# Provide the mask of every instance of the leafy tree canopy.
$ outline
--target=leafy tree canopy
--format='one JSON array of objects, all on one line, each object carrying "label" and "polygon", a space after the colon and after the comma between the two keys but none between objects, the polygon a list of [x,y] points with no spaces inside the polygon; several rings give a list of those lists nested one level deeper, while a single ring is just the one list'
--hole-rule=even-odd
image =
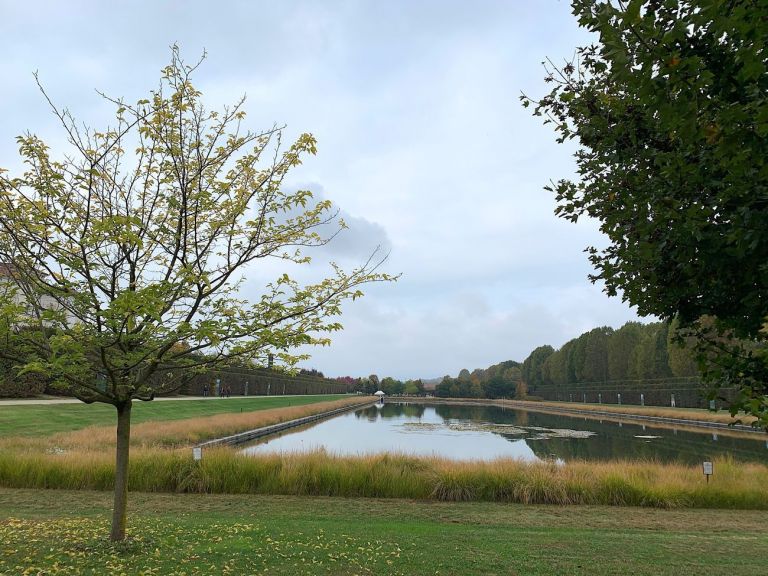
[{"label": "leafy tree canopy", "polygon": [[244,100],[218,111],[206,109],[190,78],[198,66],[185,64],[174,46],[171,63],[162,71],[159,87],[134,104],[104,96],[115,107],[115,125],[99,131],[83,127],[66,111],[51,105],[67,135],[71,148],[55,160],[45,142],[31,133],[17,138],[26,171],[16,177],[0,170],[0,259],[8,276],[0,291],[0,331],[15,342],[13,361],[50,376],[61,387],[86,402],[106,402],[118,408],[116,504],[112,538],[123,538],[131,402],[175,390],[196,372],[235,360],[265,363],[271,353],[288,366],[303,358],[290,351],[299,345],[328,343],[327,333],[341,329],[338,319],[343,301],[359,297],[361,284],[393,278],[376,270],[382,260],[375,257],[350,272],[333,265],[330,277],[313,285],[301,285],[285,274],[278,275],[253,302],[246,301],[239,290],[246,273],[256,264],[274,260],[307,265],[305,249],[326,244],[335,233],[325,234],[336,215],[328,201],[314,202],[310,190],[288,191],[282,186],[287,173],[317,151],[314,136],[304,133],[287,146],[279,126],[255,133],[245,128]]},{"label": "leafy tree canopy", "polygon": [[[768,3],[756,0],[573,0],[572,7],[579,24],[597,35],[596,43],[578,49],[574,60],[560,66],[548,65],[547,81],[553,84],[551,92],[536,102],[523,95],[523,103],[555,127],[559,142],[575,140],[581,145],[575,155],[579,178],[555,182],[558,215],[574,222],[585,215],[597,219],[610,244],[604,248],[587,248],[596,271],[591,280],[604,282],[608,295],[620,294],[643,314],[669,320],[678,316],[680,324],[700,337],[699,355],[714,385],[736,383],[743,391],[733,410],[743,409],[761,417],[768,427],[766,346],[744,346],[738,342],[765,342],[764,324],[768,312],[768,22]],[[702,328],[701,317],[712,316],[714,323]]]}]

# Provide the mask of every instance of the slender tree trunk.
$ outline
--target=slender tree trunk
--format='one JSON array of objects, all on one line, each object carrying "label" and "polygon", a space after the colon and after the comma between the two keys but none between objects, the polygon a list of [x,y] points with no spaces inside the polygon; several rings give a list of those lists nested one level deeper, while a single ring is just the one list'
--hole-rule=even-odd
[{"label": "slender tree trunk", "polygon": [[110,537],[111,541],[120,541],[125,539],[126,510],[127,506],[128,485],[129,449],[131,410],[132,404],[130,399],[123,403],[117,405],[116,461],[115,472],[114,503]]}]

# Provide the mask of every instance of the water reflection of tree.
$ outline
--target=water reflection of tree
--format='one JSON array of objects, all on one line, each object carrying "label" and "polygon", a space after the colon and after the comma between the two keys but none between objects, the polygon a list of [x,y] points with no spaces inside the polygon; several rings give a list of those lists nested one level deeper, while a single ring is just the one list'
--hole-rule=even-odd
[{"label": "water reflection of tree", "polygon": [[[739,461],[765,461],[768,451],[763,442],[725,436],[719,436],[717,442],[712,441],[712,431],[699,433],[681,430],[675,434],[670,429],[648,427],[644,431],[641,424],[625,423],[621,426],[614,422],[604,423],[594,420],[551,414],[508,409],[494,406],[435,404],[435,412],[446,422],[457,421],[488,422],[526,427],[590,431],[596,434],[588,438],[550,438],[535,440],[529,438],[525,441],[539,458],[559,458],[565,460],[593,460],[642,459],[665,461],[678,461],[690,464],[697,463],[712,457],[731,455]],[[511,442],[520,440],[521,436],[493,432]],[[645,441],[637,435],[661,436],[661,438]],[[530,430],[530,436],[534,436],[540,431]]]},{"label": "water reflection of tree", "polygon": [[445,421],[460,420],[468,420],[476,422],[489,422],[501,424],[514,424],[519,425],[519,419],[522,413],[521,411],[497,406],[440,404],[435,406],[435,413]]},{"label": "water reflection of tree", "polygon": [[390,403],[392,404],[385,404],[381,409],[381,418],[397,418],[401,417],[412,418],[421,418],[427,408],[422,404]]},{"label": "water reflection of tree", "polygon": [[426,406],[422,404],[414,404],[396,403],[386,404],[382,406],[370,406],[362,409],[355,412],[355,417],[359,419],[366,419],[374,423],[379,418],[385,419],[406,417],[404,418],[421,418],[426,410]]},{"label": "water reflection of tree", "polygon": [[354,414],[355,418],[360,419],[365,419],[371,422],[375,422],[378,418],[380,409],[375,406],[371,406],[355,411]]},{"label": "water reflection of tree", "polygon": [[[579,460],[611,460],[618,459],[672,461],[694,464],[713,457],[730,455],[740,461],[764,461],[767,452],[761,443],[732,437],[719,437],[717,442],[713,441],[711,433],[678,432],[648,427],[644,430],[637,424],[604,423],[540,414],[531,414],[532,425],[547,428],[563,428],[594,431],[596,435],[586,439],[567,438],[531,439],[525,441],[538,458],[556,457],[566,461]],[[661,436],[661,438],[644,440],[635,436],[640,435]]]},{"label": "water reflection of tree", "polygon": [[423,404],[401,404],[402,408],[402,415],[411,418],[422,418],[425,412],[426,408]]},{"label": "water reflection of tree", "polygon": [[[685,431],[674,432],[669,429],[648,427],[645,431],[639,423],[625,423],[621,426],[614,422],[603,422],[575,417],[517,410],[495,406],[438,404],[434,405],[390,403],[383,406],[370,406],[355,412],[355,417],[373,422],[379,419],[400,418],[421,418],[428,409],[434,409],[436,415],[446,422],[492,423],[512,425],[529,429],[526,435],[495,433],[512,443],[524,439],[538,458],[558,458],[566,461],[581,460],[642,459],[663,461],[676,461],[693,464],[713,457],[731,455],[738,461],[753,461],[764,462],[768,453],[763,438],[759,441],[720,435],[717,442],[712,442],[712,431],[700,433]],[[546,429],[561,429],[590,431],[596,434],[588,438],[553,438],[531,439],[538,434],[546,435]],[[647,442],[636,435],[662,436]],[[545,429],[540,431],[530,427]]]}]

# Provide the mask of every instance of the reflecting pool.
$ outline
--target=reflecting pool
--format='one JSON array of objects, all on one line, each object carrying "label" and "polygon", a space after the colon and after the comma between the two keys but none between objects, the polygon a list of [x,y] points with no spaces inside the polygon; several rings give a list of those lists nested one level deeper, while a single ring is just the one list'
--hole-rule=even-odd
[{"label": "reflecting pool", "polygon": [[456,459],[486,459],[509,457],[532,461],[541,459],[570,460],[642,459],[663,462],[699,463],[707,459],[729,455],[737,461],[768,462],[768,435],[736,433],[730,430],[704,429],[700,432],[638,423],[598,421],[581,417],[548,414],[494,406],[406,403],[385,403],[346,413],[310,426],[292,429],[281,434],[264,438],[244,448],[245,453],[299,452],[324,449],[332,453],[347,455],[395,452],[417,455],[434,455]]}]

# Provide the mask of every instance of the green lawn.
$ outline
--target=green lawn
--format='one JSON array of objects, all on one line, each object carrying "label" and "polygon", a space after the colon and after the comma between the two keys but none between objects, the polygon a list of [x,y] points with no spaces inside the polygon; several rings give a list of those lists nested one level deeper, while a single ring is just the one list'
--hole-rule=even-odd
[{"label": "green lawn", "polygon": [[765,574],[768,554],[768,529],[765,512],[626,508],[530,506],[477,503],[433,503],[398,500],[347,499],[258,496],[132,494],[129,509],[129,542],[117,546],[106,543],[111,496],[107,493],[0,489],[0,574],[120,574],[380,574],[619,575],[702,575]]},{"label": "green lawn", "polygon": [[[75,404],[20,405],[3,405],[0,401],[0,436],[43,436],[58,432],[72,431],[94,425],[114,425],[116,420],[114,407],[103,404],[86,405],[81,403]],[[291,406],[297,406],[342,398],[346,395],[310,395],[306,396],[280,396],[245,398],[216,398],[204,400],[193,400],[136,402],[132,411],[132,423],[137,424],[142,422],[175,420],[235,412],[244,412]]]}]

